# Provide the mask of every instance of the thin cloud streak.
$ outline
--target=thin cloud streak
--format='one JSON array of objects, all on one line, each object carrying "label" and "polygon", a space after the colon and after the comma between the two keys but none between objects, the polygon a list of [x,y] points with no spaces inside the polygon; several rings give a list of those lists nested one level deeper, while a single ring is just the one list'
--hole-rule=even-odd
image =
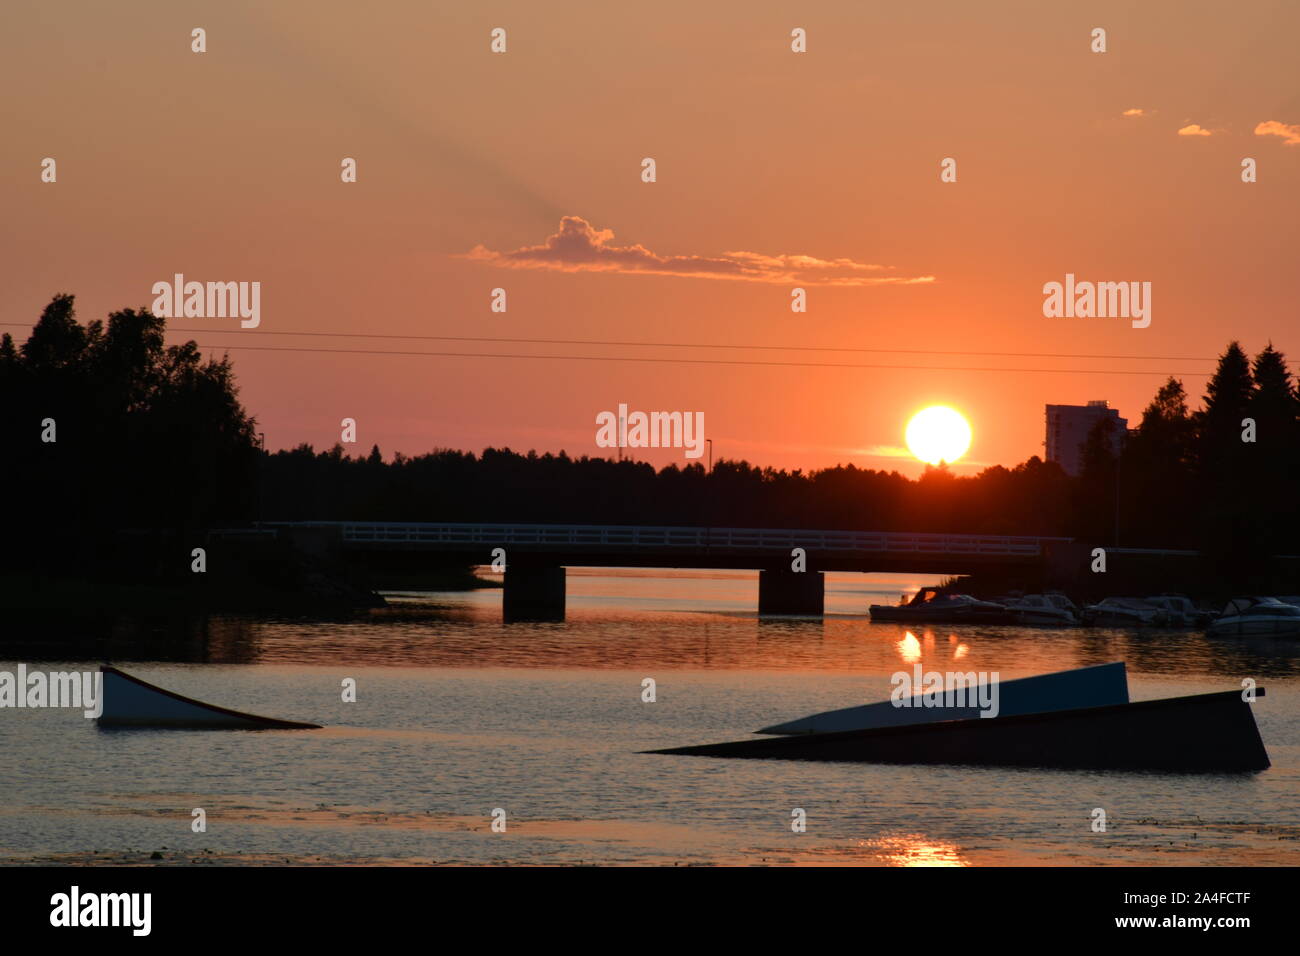
[{"label": "thin cloud streak", "polygon": [[596,228],[579,216],[563,216],[558,230],[541,244],[503,252],[477,245],[469,252],[456,257],[504,268],[545,270],[565,272],[603,272],[826,286],[859,286],[925,284],[935,282],[935,276],[910,276],[880,275],[895,267],[857,262],[846,258],[827,260],[805,255],[769,255],[745,251],[729,251],[717,256],[679,255],[661,256],[639,244],[624,246],[615,245],[613,230]]},{"label": "thin cloud streak", "polygon": [[857,451],[856,453],[865,457],[878,458],[898,458],[912,459],[916,457],[907,449],[902,447],[885,445],[874,445]]}]

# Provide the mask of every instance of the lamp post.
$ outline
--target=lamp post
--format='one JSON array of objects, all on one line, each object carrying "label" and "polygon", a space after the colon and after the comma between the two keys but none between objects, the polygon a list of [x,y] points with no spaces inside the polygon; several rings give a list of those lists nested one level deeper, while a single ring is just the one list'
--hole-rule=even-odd
[{"label": "lamp post", "polygon": [[1117,452],[1115,460],[1116,475],[1115,488],[1114,536],[1114,546],[1118,549],[1120,542],[1121,474],[1122,448]]},{"label": "lamp post", "polygon": [[263,432],[257,432],[257,443],[258,451],[256,469],[256,511],[257,517],[256,526],[260,527],[262,518],[264,477],[266,469],[265,456],[265,437]]}]

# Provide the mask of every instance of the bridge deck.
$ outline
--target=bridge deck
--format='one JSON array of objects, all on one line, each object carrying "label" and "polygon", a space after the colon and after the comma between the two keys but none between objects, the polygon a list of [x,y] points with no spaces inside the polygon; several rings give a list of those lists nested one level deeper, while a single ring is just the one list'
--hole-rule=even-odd
[{"label": "bridge deck", "polygon": [[904,565],[919,571],[935,567],[959,569],[972,564],[1033,563],[1044,559],[1048,545],[1069,542],[1067,538],[817,530],[649,526],[388,522],[260,522],[260,529],[325,533],[337,539],[344,549],[360,551],[421,551],[465,555],[486,563],[493,548],[505,548],[508,555],[524,554],[559,564],[702,567],[765,567],[789,562],[793,548],[805,548],[810,566],[826,570],[886,569]]}]

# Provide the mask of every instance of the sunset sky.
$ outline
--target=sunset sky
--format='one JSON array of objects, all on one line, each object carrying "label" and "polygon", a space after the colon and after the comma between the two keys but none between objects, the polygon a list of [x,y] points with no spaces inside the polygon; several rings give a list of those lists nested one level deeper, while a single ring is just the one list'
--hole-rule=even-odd
[{"label": "sunset sky", "polygon": [[[1043,454],[1044,404],[1107,399],[1134,423],[1166,374],[1179,374],[1198,402],[1215,357],[1235,337],[1253,354],[1269,341],[1300,361],[1297,252],[1300,235],[1300,3],[761,3],[386,3],[257,2],[74,4],[7,0],[0,15],[2,322],[31,324],[54,293],[74,292],[83,323],[125,306],[149,306],[158,280],[261,281],[262,326],[242,331],[237,319],[172,319],[204,346],[232,351],[244,401],[272,449],[338,441],[342,417],[358,420],[357,453],[502,446],[598,456],[595,416],[614,409],[703,411],[716,456],[793,469],[847,463],[919,473],[902,440],[909,415],[933,403],[962,410],[975,432],[962,472]],[[1142,330],[1119,318],[1044,318],[1042,286],[1069,273],[1081,280],[1151,282],[1153,322]],[[884,351],[794,351],[337,337],[318,333],[762,346]],[[596,361],[248,350],[244,347],[592,356]],[[897,366],[889,369],[698,363],[701,359]],[[490,312],[490,289],[507,289],[509,312]],[[340,182],[342,158],[357,158],[358,183]],[[57,159],[58,183],[40,182],[42,158]],[[793,287],[807,288],[808,312],[790,312]],[[489,51],[492,28],[507,29],[507,53]],[[939,181],[942,158],[957,159],[957,183]],[[192,28],[207,29],[207,53],[190,52]],[[679,450],[638,454],[658,464],[684,460]],[[1106,28],[1108,52],[1090,52],[1092,28]],[[1258,161],[1258,183],[1241,182],[1242,158]],[[808,53],[790,52],[793,28],[806,29]],[[641,182],[642,158],[656,159],[657,183]],[[621,362],[619,357],[688,358],[695,363]]]}]

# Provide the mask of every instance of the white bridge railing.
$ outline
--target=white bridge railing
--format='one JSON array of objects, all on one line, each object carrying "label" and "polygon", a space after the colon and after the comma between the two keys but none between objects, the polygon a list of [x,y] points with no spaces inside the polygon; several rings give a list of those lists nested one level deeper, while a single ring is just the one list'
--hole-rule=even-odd
[{"label": "white bridge railing", "polygon": [[345,544],[375,544],[444,545],[464,547],[530,546],[544,549],[713,550],[753,551],[801,548],[823,552],[900,553],[944,555],[1041,556],[1044,543],[1071,540],[1060,538],[949,534],[685,527],[514,524],[369,522],[261,522],[263,528],[338,529]]}]

